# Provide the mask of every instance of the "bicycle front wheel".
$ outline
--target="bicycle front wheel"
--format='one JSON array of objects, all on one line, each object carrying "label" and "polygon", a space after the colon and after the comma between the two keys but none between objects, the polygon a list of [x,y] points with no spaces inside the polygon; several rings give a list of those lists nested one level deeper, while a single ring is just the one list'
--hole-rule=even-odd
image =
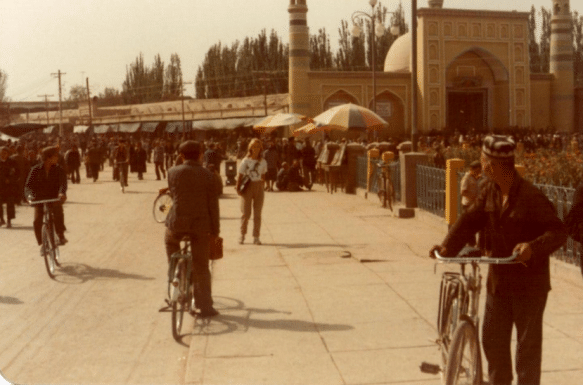
[{"label": "bicycle front wheel", "polygon": [[465,320],[460,323],[453,336],[449,351],[447,364],[445,368],[445,385],[478,385],[482,384],[482,376],[481,353],[479,343],[478,333],[475,327],[471,322]]},{"label": "bicycle front wheel", "polygon": [[171,196],[167,193],[159,195],[155,200],[153,207],[153,215],[156,222],[160,223],[164,223],[169,211],[172,206],[173,202]]},{"label": "bicycle front wheel", "polygon": [[53,234],[49,230],[46,226],[42,226],[42,239],[43,255],[47,272],[50,278],[54,280],[55,274],[54,276],[55,266],[54,255],[55,243]]},{"label": "bicycle front wheel", "polygon": [[186,267],[184,263],[178,263],[175,272],[175,277],[173,282],[174,290],[171,298],[172,302],[172,331],[173,337],[176,341],[180,340],[182,324],[183,324],[184,313],[188,304],[188,285],[186,273]]}]

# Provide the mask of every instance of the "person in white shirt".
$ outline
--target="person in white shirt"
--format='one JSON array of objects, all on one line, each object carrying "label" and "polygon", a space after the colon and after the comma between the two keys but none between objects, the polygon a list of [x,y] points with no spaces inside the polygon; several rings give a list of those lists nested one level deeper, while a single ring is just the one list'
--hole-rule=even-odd
[{"label": "person in white shirt", "polygon": [[[262,157],[263,149],[262,142],[256,138],[251,140],[248,146],[247,154],[243,159],[239,167],[236,188],[237,193],[241,196],[241,208],[242,212],[241,223],[241,235],[238,243],[243,244],[247,230],[249,220],[253,210],[253,230],[254,244],[261,245],[260,236],[261,220],[261,216],[264,200],[264,191],[263,187],[267,168],[267,161]],[[244,192],[240,192],[240,187],[243,180],[244,176],[248,176],[250,181]]]}]

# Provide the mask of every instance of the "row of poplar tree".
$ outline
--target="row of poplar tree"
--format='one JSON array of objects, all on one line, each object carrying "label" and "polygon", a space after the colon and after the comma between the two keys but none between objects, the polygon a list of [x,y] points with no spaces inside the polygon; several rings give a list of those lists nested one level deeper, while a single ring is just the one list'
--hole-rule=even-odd
[{"label": "row of poplar tree", "polygon": [[[264,94],[288,93],[289,48],[273,30],[269,35],[264,30],[256,37],[247,37],[242,41],[236,41],[229,46],[218,43],[210,47],[197,71],[195,83],[196,98],[203,99],[250,96]],[[159,55],[155,56],[153,64],[148,67],[144,62],[142,53],[127,68],[121,92],[113,88],[106,88],[98,97],[98,105],[104,106],[111,105],[145,103],[180,99],[183,81],[179,54],[172,55],[166,68]],[[351,37],[349,22],[341,20],[337,52],[332,51],[330,38],[324,28],[310,36],[310,70],[315,71],[359,71],[371,69],[372,51],[370,36],[373,32],[370,21],[361,19],[360,27],[363,32],[360,37]],[[550,55],[551,11],[543,7],[538,11],[532,6],[529,19],[529,42],[530,68],[532,73],[549,73]],[[408,32],[409,27],[405,21],[404,11],[401,5],[391,14],[382,4],[376,11],[378,19],[386,26],[398,26],[399,35],[394,36],[388,32],[375,40],[375,70],[382,70],[387,52],[398,36]],[[583,17],[574,11],[572,15],[575,76],[577,84],[583,84]],[[70,101],[85,100],[87,88],[75,85],[71,90]]]}]

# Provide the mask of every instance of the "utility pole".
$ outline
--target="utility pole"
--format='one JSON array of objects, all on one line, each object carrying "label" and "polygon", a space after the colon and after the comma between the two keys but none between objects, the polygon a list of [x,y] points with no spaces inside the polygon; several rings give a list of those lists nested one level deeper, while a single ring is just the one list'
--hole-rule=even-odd
[{"label": "utility pole", "polygon": [[55,95],[49,95],[46,94],[42,95],[36,95],[39,97],[44,97],[45,99],[45,104],[47,120],[47,128],[49,125],[49,112],[48,97],[52,97]]},{"label": "utility pole", "polygon": [[271,80],[271,78],[267,75],[277,74],[280,72],[278,71],[253,71],[253,73],[256,73],[262,75],[258,80],[263,81],[264,104],[265,117],[266,116],[268,115],[267,98],[267,85],[269,80]]},{"label": "utility pole", "polygon": [[53,73],[50,75],[56,76],[54,75],[58,76],[59,84],[59,138],[62,138],[63,134],[62,117],[62,93],[61,80],[61,76],[66,74],[67,73],[62,73],[59,69],[57,74]]},{"label": "utility pole", "polygon": [[182,82],[181,85],[181,92],[182,112],[182,123],[183,135],[183,139],[186,139],[186,133],[185,120],[184,101],[184,86],[186,85],[193,84],[193,82]]},{"label": "utility pole", "polygon": [[87,97],[89,112],[89,126],[91,129],[92,123],[92,106],[90,94],[89,81],[87,76],[86,80],[87,96]]}]

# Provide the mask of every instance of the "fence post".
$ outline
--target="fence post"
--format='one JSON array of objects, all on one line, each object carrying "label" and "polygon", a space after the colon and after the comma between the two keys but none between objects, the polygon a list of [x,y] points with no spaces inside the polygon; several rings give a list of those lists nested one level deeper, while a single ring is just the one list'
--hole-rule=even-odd
[{"label": "fence post", "polygon": [[386,164],[387,164],[394,160],[395,156],[396,155],[392,152],[390,151],[386,151],[382,153],[382,161]]},{"label": "fence post", "polygon": [[371,190],[372,179],[372,175],[375,170],[377,168],[373,166],[373,162],[375,162],[379,157],[380,153],[378,149],[374,148],[368,151],[367,156],[367,186],[366,197]]},{"label": "fence post", "polygon": [[446,223],[451,226],[457,219],[457,210],[458,194],[460,193],[458,190],[458,172],[463,169],[465,165],[465,161],[461,159],[449,159],[446,163],[446,191],[445,214]]}]

